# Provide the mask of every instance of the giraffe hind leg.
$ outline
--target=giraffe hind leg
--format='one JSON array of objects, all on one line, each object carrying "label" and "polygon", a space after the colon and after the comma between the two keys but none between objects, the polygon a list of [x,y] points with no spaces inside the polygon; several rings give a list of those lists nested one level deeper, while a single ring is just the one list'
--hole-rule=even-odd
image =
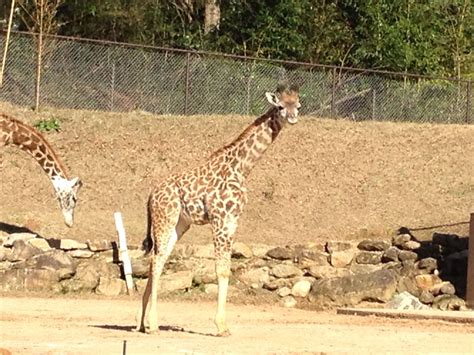
[{"label": "giraffe hind leg", "polygon": [[[158,321],[157,302],[159,286],[159,280],[165,264],[177,241],[178,237],[176,230],[176,226],[179,213],[175,217],[160,229],[156,225],[153,230],[159,241],[156,246],[159,250],[154,250],[154,254],[151,258],[151,262],[150,266],[148,279],[142,302],[142,313],[139,330],[144,330],[148,333],[154,333],[158,332]],[[149,305],[148,318],[149,328],[145,330],[145,320],[148,303]]]}]

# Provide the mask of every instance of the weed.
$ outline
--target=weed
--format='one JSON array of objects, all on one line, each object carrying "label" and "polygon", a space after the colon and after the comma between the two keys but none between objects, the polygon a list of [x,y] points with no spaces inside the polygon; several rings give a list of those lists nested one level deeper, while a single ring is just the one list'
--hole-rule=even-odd
[{"label": "weed", "polygon": [[42,132],[49,132],[55,130],[53,131],[59,132],[60,130],[60,124],[58,119],[54,118],[49,118],[51,119],[41,119],[35,122],[33,126],[37,129]]}]

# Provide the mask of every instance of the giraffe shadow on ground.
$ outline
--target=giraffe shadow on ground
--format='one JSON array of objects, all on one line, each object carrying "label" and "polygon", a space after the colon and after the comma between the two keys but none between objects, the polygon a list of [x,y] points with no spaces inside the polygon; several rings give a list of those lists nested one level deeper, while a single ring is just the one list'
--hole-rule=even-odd
[{"label": "giraffe shadow on ground", "polygon": [[39,234],[26,227],[2,222],[0,222],[0,231],[8,234],[21,233],[26,233],[35,234],[39,236]]},{"label": "giraffe shadow on ground", "polygon": [[[211,333],[206,333],[189,330],[183,328],[179,326],[167,325],[159,325],[159,331],[168,332],[180,332],[204,336],[216,337],[218,335]],[[121,325],[110,325],[104,324],[106,325],[90,325],[90,327],[112,330],[124,331],[131,332],[135,332],[135,326]]]}]

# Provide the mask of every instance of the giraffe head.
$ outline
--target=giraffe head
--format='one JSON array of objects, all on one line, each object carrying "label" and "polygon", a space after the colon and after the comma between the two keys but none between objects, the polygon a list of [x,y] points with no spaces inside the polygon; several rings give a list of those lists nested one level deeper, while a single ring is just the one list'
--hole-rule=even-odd
[{"label": "giraffe head", "polygon": [[65,223],[68,227],[72,227],[73,223],[74,211],[77,201],[77,194],[79,190],[83,183],[77,177],[70,180],[57,176],[53,180],[53,184],[55,189],[59,204],[63,214]]},{"label": "giraffe head", "polygon": [[267,101],[275,107],[278,108],[279,116],[282,120],[287,120],[291,124],[295,124],[298,120],[298,110],[301,105],[299,101],[299,88],[293,85],[289,86],[282,84],[284,85],[279,85],[275,93],[266,92]]}]

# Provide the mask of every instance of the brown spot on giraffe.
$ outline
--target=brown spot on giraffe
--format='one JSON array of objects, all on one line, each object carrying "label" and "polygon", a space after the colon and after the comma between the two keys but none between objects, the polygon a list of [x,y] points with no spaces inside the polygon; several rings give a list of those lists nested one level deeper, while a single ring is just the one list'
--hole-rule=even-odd
[{"label": "brown spot on giraffe", "polygon": [[78,191],[82,184],[78,178],[69,179],[67,174],[60,160],[52,148],[43,136],[32,127],[14,118],[0,112],[0,146],[13,145],[17,146],[22,150],[28,153],[36,160],[43,170],[48,176],[55,190],[58,201],[66,224],[70,227],[73,225],[73,221],[74,209],[76,205]]},{"label": "brown spot on giraffe", "polygon": [[[234,141],[213,153],[204,164],[181,174],[173,174],[152,190],[148,202],[148,232],[143,244],[151,259],[147,285],[143,296],[140,321],[136,329],[152,333],[158,331],[157,299],[158,281],[166,261],[176,243],[192,224],[210,224],[213,232],[216,263],[216,272],[218,280],[218,302],[215,320],[219,336],[230,335],[225,318],[225,308],[230,271],[230,261],[233,239],[240,215],[247,200],[247,192],[245,182],[251,170],[277,136],[286,123],[293,124],[297,122],[298,110],[300,106],[298,89],[294,87],[279,87],[276,93],[267,93],[266,96],[272,107],[244,130]],[[149,328],[145,330],[145,319],[149,301],[150,303],[148,318]]]}]

